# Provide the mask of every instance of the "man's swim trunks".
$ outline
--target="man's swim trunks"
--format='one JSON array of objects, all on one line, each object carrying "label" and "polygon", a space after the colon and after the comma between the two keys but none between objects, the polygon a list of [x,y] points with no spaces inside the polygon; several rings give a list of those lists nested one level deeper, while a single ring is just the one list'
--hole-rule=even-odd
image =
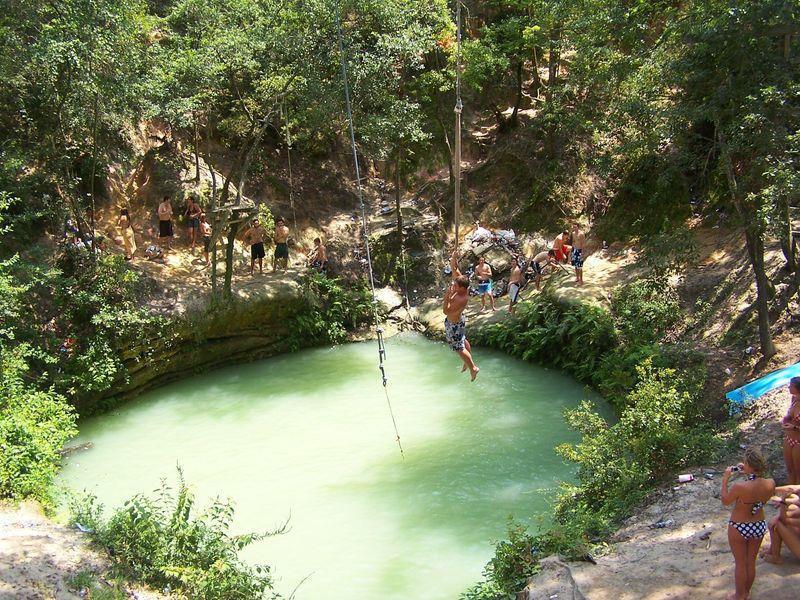
[{"label": "man's swim trunks", "polygon": [[572,266],[576,268],[583,268],[583,264],[584,262],[583,258],[582,249],[576,248],[572,250],[572,255],[571,262]]},{"label": "man's swim trunks", "polygon": [[466,323],[463,314],[459,322],[453,323],[446,318],[445,321],[445,328],[446,340],[452,350],[456,352],[459,352],[465,349],[466,335]]},{"label": "man's swim trunks", "polygon": [[259,242],[251,245],[251,259],[263,259],[265,256],[265,251],[263,242]]},{"label": "man's swim trunks", "polygon": [[479,282],[478,289],[478,293],[482,295],[482,294],[486,294],[492,291],[492,280],[488,280],[483,282]]},{"label": "man's swim trunks", "polygon": [[276,243],[276,246],[274,256],[277,259],[289,259],[289,251],[287,243]]},{"label": "man's swim trunks", "polygon": [[520,285],[516,283],[510,283],[509,286],[509,298],[512,303],[516,303],[518,300],[520,289]]}]

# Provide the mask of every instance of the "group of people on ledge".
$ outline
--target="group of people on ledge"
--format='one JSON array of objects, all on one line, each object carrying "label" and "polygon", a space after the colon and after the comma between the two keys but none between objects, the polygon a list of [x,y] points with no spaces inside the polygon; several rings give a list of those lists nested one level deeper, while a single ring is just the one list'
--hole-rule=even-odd
[{"label": "group of people on ledge", "polygon": [[[187,241],[192,252],[202,242],[203,254],[206,266],[210,264],[209,252],[211,247],[213,230],[202,208],[193,198],[189,196],[184,213],[187,229]],[[164,196],[157,208],[158,224],[158,237],[146,248],[145,255],[148,259],[157,259],[163,256],[162,246],[168,250],[172,249],[172,242],[175,237],[174,212],[170,196]],[[257,262],[259,273],[263,273],[263,260],[266,256],[265,242],[268,233],[258,219],[254,217],[244,235],[244,241],[250,248],[250,275],[254,275]],[[272,260],[272,271],[280,268],[285,272],[289,265],[289,239],[290,231],[283,218],[277,217],[273,239],[275,247]],[[122,239],[125,259],[132,260],[137,251],[134,227],[129,209],[121,208],[117,223]],[[328,266],[327,250],[319,237],[314,240],[315,247],[307,256],[308,267],[325,273]]]},{"label": "group of people on ledge", "polygon": [[[735,591],[728,596],[726,600],[748,600],[755,579],[757,558],[759,554],[764,561],[776,564],[782,563],[781,549],[785,546],[800,559],[800,377],[794,377],[789,381],[790,407],[780,423],[784,431],[783,450],[788,476],[788,484],[778,487],[773,479],[765,477],[767,466],[764,456],[756,449],[747,449],[741,463],[727,468],[723,474],[720,498],[725,506],[733,505],[728,527],[728,541],[735,560]],[[768,503],[779,509],[778,514],[767,522],[764,509]],[[762,540],[768,532],[770,537],[770,546],[761,549]],[[742,478],[731,486],[730,479],[737,476]]]},{"label": "group of people on ledge", "polygon": [[[535,254],[531,260],[527,262],[522,254],[512,252],[511,268],[508,283],[509,311],[513,314],[521,292],[529,281],[533,280],[538,291],[544,275],[549,271],[564,269],[564,264],[569,263],[575,268],[575,283],[583,286],[584,251],[586,235],[575,222],[571,233],[565,230],[556,237],[550,248]],[[477,293],[481,299],[481,313],[486,309],[487,298],[492,310],[496,310],[493,275],[492,267],[486,261],[484,257],[480,256],[474,268],[474,272],[477,282]]]}]

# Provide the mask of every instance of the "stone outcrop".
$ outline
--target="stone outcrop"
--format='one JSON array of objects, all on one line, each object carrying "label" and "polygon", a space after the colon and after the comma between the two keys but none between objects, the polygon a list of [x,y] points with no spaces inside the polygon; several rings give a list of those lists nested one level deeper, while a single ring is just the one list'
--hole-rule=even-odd
[{"label": "stone outcrop", "polygon": [[272,356],[310,345],[312,341],[300,339],[294,327],[294,318],[313,306],[310,299],[305,298],[299,285],[295,283],[274,289],[266,289],[256,297],[235,300],[227,306],[209,307],[204,310],[169,318],[159,332],[143,333],[139,339],[120,340],[116,349],[123,361],[124,373],[108,392],[101,395],[82,397],[77,407],[83,416],[107,409],[147,391],[171,382],[227,365],[247,362]]}]

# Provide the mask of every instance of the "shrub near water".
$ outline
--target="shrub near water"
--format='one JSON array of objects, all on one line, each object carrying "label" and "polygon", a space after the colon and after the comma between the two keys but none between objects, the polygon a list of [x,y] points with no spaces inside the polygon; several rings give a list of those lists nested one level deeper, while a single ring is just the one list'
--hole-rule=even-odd
[{"label": "shrub near water", "polygon": [[19,499],[31,497],[47,503],[51,484],[56,474],[60,460],[60,449],[77,432],[75,424],[76,415],[65,399],[52,391],[39,390],[23,382],[28,370],[24,355],[29,348],[23,345],[11,350],[0,351],[0,497]]},{"label": "shrub near water", "polygon": [[202,514],[194,515],[194,498],[179,469],[178,486],[174,491],[165,482],[155,498],[138,495],[129,500],[107,520],[103,517],[103,508],[92,495],[72,498],[72,522],[90,530],[93,538],[106,548],[125,575],[160,589],[167,588],[180,597],[208,600],[255,600],[267,597],[278,598],[277,594],[271,593],[273,583],[269,567],[261,565],[249,566],[239,558],[239,552],[252,543],[281,532],[284,528],[262,534],[231,535],[230,530],[234,512],[230,503],[217,500]]},{"label": "shrub near water", "polygon": [[557,453],[578,466],[577,485],[564,485],[556,501],[552,524],[547,531],[534,536],[512,521],[507,539],[496,543],[495,555],[484,571],[484,581],[461,596],[465,600],[511,598],[536,571],[538,560],[553,553],[579,559],[618,525],[654,486],[679,469],[710,459],[719,445],[712,428],[700,414],[702,404],[700,395],[706,375],[701,359],[677,345],[663,344],[683,315],[666,277],[658,276],[620,287],[613,296],[612,312],[600,307],[565,304],[545,292],[520,306],[517,318],[483,328],[474,336],[477,343],[500,349],[513,355],[559,367],[596,386],[617,409],[620,419],[614,424],[602,417],[590,401],[564,413],[569,426],[581,433],[581,442],[559,446]]}]

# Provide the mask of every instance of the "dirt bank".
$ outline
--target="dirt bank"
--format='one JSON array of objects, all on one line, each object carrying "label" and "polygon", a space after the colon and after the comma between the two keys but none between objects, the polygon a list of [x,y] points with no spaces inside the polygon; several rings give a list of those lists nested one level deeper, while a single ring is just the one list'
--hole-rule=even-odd
[{"label": "dirt bank", "polygon": [[[79,585],[83,581],[92,581],[94,589],[111,588],[110,562],[108,557],[92,548],[87,537],[78,531],[54,523],[44,517],[39,506],[33,503],[25,503],[18,508],[0,505],[0,600],[65,600],[91,597],[91,593]],[[167,597],[151,591],[122,584],[119,590],[128,597],[143,600],[157,600]]]},{"label": "dirt bank", "polygon": [[[631,600],[724,599],[733,589],[733,561],[727,541],[727,523],[731,509],[723,507],[719,499],[721,470],[740,458],[732,455],[727,461],[716,465],[704,465],[692,470],[696,480],[688,484],[673,483],[654,493],[636,515],[629,519],[617,533],[603,554],[595,557],[596,566],[588,562],[565,563],[555,558],[544,561],[542,573],[530,583],[523,597],[529,600],[560,600],[584,598],[588,600]],[[786,478],[781,452],[781,435],[777,422],[786,410],[789,399],[784,389],[763,397],[745,416],[739,427],[742,445],[756,445],[768,456],[774,477],[780,482]],[[783,549],[784,564],[772,565],[759,560],[752,599],[788,600],[800,597],[800,562]],[[662,520],[674,522],[667,527],[652,530],[649,526]],[[774,516],[776,509],[767,507],[767,518]],[[707,479],[705,473],[713,474],[713,479]],[[763,544],[770,543],[767,535]]]}]

